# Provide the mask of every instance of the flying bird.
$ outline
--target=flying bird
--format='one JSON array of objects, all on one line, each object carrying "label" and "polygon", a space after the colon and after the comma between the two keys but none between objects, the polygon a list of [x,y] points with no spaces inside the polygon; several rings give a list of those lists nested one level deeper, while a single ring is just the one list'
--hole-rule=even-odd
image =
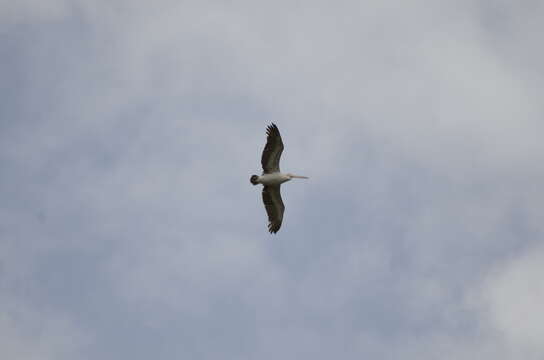
[{"label": "flying bird", "polygon": [[261,157],[261,162],[263,170],[262,176],[252,175],[250,179],[251,184],[255,185],[259,184],[263,184],[262,196],[263,202],[269,219],[268,229],[270,233],[276,233],[281,228],[285,207],[281,197],[280,188],[282,183],[289,181],[294,178],[308,179],[308,177],[296,175],[289,173],[281,173],[279,165],[282,152],[284,147],[278,127],[273,123],[267,127],[267,141]]}]

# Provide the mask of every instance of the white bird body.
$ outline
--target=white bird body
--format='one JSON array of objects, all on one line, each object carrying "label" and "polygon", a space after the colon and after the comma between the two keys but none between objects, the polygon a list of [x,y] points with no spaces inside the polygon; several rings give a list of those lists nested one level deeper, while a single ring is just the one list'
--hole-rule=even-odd
[{"label": "white bird body", "polygon": [[277,185],[282,184],[287,181],[291,180],[291,179],[287,174],[277,173],[273,173],[271,174],[265,174],[261,175],[257,181],[265,186],[273,186]]},{"label": "white bird body", "polygon": [[268,174],[264,174],[258,177],[258,183],[262,184],[266,186],[272,186],[279,185],[292,179],[287,175],[289,174],[284,174],[279,172],[275,172],[275,173]]},{"label": "white bird body", "polygon": [[294,178],[308,179],[307,177],[295,175],[288,173],[281,173],[279,166],[280,158],[284,147],[279,130],[275,124],[271,124],[267,129],[267,142],[263,151],[261,159],[261,163],[263,170],[262,176],[252,175],[249,181],[254,185],[263,184],[262,198],[269,220],[268,228],[271,233],[276,233],[281,227],[285,208],[281,196],[280,189],[280,185],[285,182],[289,181]]},{"label": "white bird body", "polygon": [[308,179],[308,177],[295,175],[289,173],[283,174],[285,173],[275,172],[273,173],[265,173],[257,178],[257,182],[263,185],[268,186],[276,186],[288,181],[289,181],[293,178],[297,178]]}]

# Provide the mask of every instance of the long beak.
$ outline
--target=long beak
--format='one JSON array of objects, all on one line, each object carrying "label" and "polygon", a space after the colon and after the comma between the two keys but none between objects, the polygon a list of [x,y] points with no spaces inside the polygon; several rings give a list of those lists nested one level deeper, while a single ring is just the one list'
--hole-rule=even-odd
[{"label": "long beak", "polygon": [[293,178],[308,179],[309,179],[309,178],[305,176],[291,175],[292,179]]}]

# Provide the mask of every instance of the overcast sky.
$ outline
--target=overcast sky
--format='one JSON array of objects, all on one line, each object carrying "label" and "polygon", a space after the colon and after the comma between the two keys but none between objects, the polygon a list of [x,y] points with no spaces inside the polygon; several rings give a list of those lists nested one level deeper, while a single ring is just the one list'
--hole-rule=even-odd
[{"label": "overcast sky", "polygon": [[[0,358],[13,360],[134,359],[264,359],[540,360],[544,358],[544,189],[544,101],[544,2],[531,0],[339,1],[20,0],[0,2]],[[286,210],[282,230],[270,236],[259,187],[249,184],[250,174],[259,174],[266,125],[273,121],[280,128],[285,146],[281,170],[311,177],[282,186]]]}]

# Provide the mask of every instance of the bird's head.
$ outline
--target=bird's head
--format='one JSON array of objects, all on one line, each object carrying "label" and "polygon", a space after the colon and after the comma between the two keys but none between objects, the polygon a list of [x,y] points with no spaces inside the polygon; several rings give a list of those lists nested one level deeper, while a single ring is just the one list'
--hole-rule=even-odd
[{"label": "bird's head", "polygon": [[258,179],[260,178],[256,175],[252,175],[250,178],[250,180],[251,184],[256,185],[258,184]]}]

